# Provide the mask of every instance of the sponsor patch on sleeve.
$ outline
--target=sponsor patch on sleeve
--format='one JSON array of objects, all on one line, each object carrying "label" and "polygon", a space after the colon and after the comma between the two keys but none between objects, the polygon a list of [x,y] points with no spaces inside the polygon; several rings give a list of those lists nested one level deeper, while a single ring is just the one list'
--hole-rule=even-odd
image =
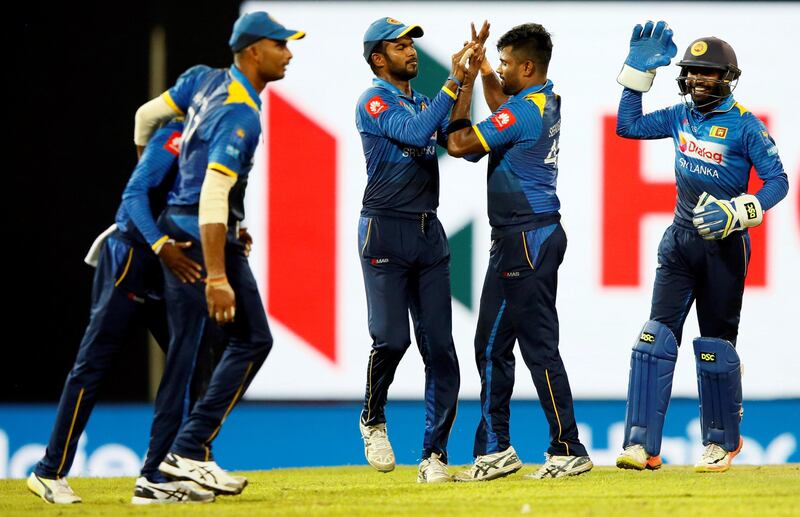
[{"label": "sponsor patch on sleeve", "polygon": [[368,100],[365,106],[366,111],[374,118],[376,118],[382,113],[388,109],[388,105],[382,100],[380,96],[376,95]]},{"label": "sponsor patch on sleeve", "polygon": [[176,156],[180,155],[180,148],[182,133],[175,130],[164,144],[163,148]]},{"label": "sponsor patch on sleeve", "polygon": [[512,126],[516,123],[516,118],[511,111],[507,108],[501,110],[490,118],[492,122],[498,131],[502,131]]}]

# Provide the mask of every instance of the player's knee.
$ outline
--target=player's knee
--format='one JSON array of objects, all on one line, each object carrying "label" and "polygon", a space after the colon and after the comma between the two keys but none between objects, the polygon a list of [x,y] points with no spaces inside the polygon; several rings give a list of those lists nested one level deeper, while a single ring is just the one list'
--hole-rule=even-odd
[{"label": "player's knee", "polygon": [[398,335],[387,335],[383,338],[376,338],[373,345],[373,348],[396,354],[403,354],[410,345],[410,339],[408,336]]}]

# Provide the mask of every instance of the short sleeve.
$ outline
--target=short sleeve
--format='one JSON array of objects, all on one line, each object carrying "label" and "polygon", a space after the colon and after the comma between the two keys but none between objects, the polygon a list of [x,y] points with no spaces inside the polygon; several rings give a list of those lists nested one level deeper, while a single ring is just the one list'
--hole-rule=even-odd
[{"label": "short sleeve", "polygon": [[215,126],[209,142],[208,168],[235,178],[239,175],[249,170],[260,135],[259,115],[246,105],[232,105],[221,114],[219,120]]},{"label": "short sleeve", "polygon": [[175,85],[161,95],[167,103],[179,114],[185,114],[188,108],[195,91],[205,75],[212,69],[204,65],[197,65],[184,72],[178,79]]},{"label": "short sleeve", "polygon": [[537,139],[542,127],[541,117],[535,110],[535,106],[529,107],[524,104],[507,102],[499,107],[490,117],[472,127],[487,153],[528,138]]}]

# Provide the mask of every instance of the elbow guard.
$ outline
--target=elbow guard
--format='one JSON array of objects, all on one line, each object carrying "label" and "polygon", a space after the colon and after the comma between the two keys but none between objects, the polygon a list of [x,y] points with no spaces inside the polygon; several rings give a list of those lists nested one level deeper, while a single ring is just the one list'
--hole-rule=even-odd
[{"label": "elbow guard", "polygon": [[153,132],[163,123],[180,114],[167,102],[163,95],[149,101],[141,106],[137,111],[135,115],[134,138],[134,143],[138,146],[145,146],[149,140]]},{"label": "elbow guard", "polygon": [[205,178],[202,185],[200,196],[198,213],[200,226],[207,224],[223,224],[227,226],[228,218],[228,201],[229,193],[236,182],[236,178],[221,173],[211,169],[207,169]]}]

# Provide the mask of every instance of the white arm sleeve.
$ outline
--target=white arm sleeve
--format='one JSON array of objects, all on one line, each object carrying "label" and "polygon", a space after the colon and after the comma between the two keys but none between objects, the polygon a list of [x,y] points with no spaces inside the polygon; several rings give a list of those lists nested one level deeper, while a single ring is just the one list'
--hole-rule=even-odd
[{"label": "white arm sleeve", "polygon": [[212,224],[219,223],[227,225],[228,221],[228,201],[229,193],[236,182],[236,178],[216,171],[208,168],[202,186],[200,196],[198,213],[199,217],[199,225]]},{"label": "white arm sleeve", "polygon": [[139,107],[135,115],[134,142],[137,146],[145,146],[149,140],[153,132],[163,123],[174,117],[183,114],[176,111],[166,100],[162,94]]}]

